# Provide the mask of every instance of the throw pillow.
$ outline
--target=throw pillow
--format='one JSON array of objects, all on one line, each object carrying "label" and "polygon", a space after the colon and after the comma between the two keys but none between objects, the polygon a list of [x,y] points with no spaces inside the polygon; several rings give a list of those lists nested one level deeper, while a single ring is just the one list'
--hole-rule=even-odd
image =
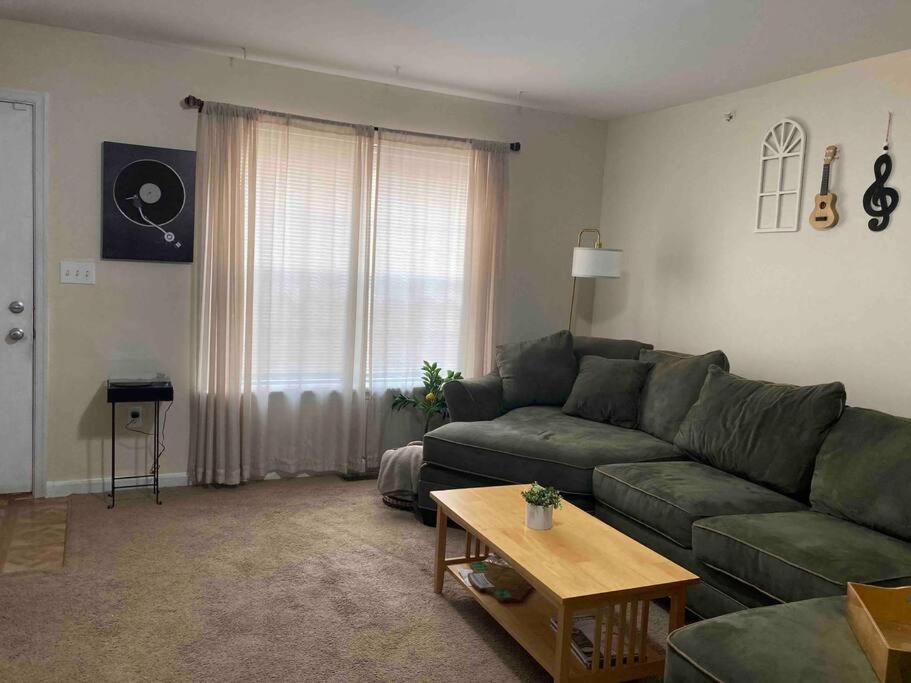
[{"label": "throw pillow", "polygon": [[565,330],[542,338],[498,346],[496,350],[497,368],[502,381],[504,410],[530,405],[562,405],[570,394],[577,372],[577,363],[573,350],[572,334]]},{"label": "throw pillow", "polygon": [[642,349],[650,350],[654,347],[650,344],[632,340],[620,340],[596,337],[574,335],[573,340],[574,351],[577,359],[581,361],[582,357],[592,355],[612,359],[624,359],[637,360]]},{"label": "throw pillow", "polygon": [[845,388],[840,382],[802,387],[745,379],[728,373],[717,367],[711,367],[696,403],[681,425],[675,440],[675,445],[696,460],[793,497],[805,497],[810,484],[815,458],[828,431],[841,415],[845,404]]},{"label": "throw pillow", "polygon": [[639,429],[668,442],[673,442],[682,421],[697,399],[710,366],[717,365],[725,370],[729,369],[728,359],[722,351],[715,351],[696,356],[668,351],[642,350],[639,355],[639,360],[655,363],[655,367],[650,374],[643,391],[639,417]]},{"label": "throw pillow", "polygon": [[595,421],[606,422],[620,427],[635,428],[638,422],[639,402],[642,388],[653,366],[653,363],[623,359],[609,359],[593,355],[589,355],[582,358],[579,365],[579,371],[569,397],[563,407],[564,413]]},{"label": "throw pillow", "polygon": [[827,436],[816,459],[810,494],[811,505],[814,510],[840,517],[911,542],[911,499],[908,488],[911,477],[911,420],[868,409],[848,407]]}]

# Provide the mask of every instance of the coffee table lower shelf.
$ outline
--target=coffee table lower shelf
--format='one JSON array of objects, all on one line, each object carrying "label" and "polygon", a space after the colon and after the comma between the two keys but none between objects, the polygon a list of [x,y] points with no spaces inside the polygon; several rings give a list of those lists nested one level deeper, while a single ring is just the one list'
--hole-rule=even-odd
[{"label": "coffee table lower shelf", "polygon": [[467,586],[458,574],[459,569],[470,568],[470,563],[448,564],[447,570],[501,626],[552,675],[556,644],[556,635],[550,626],[550,619],[555,613],[555,608],[535,589],[522,602],[510,603],[502,603],[492,596],[481,592],[471,586]]},{"label": "coffee table lower shelf", "polygon": [[[548,672],[552,676],[557,676],[555,671],[557,635],[550,623],[557,613],[557,607],[535,589],[521,602],[505,603],[464,583],[458,573],[460,569],[471,569],[471,562],[447,560],[446,571]],[[570,657],[569,679],[588,681],[626,681],[663,674],[665,653],[648,643],[645,663],[637,663],[594,671],[586,667],[574,656]],[[613,642],[618,639],[619,633],[615,624]]]},{"label": "coffee table lower shelf", "polygon": [[[574,681],[618,683],[663,674],[665,654],[662,650],[666,635],[650,633],[650,611],[655,600],[669,598],[668,631],[684,625],[686,587],[698,583],[699,577],[640,544],[566,501],[550,531],[535,531],[524,527],[525,504],[520,495],[524,485],[499,486],[431,491],[431,497],[437,504],[436,537],[433,577],[433,592],[442,594],[446,575],[450,575],[558,682]],[[503,603],[463,582],[458,572],[493,553],[501,557],[535,589],[520,603]],[[573,628],[579,617],[592,618],[585,628],[598,651],[587,667],[576,655],[573,646]],[[450,519],[465,531],[464,554],[447,558],[448,523]]]}]

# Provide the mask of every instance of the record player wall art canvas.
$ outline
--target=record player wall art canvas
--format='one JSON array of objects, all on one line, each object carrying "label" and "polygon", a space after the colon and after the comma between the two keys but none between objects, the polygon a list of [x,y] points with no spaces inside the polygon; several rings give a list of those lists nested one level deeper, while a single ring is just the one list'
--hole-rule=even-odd
[{"label": "record player wall art canvas", "polygon": [[115,259],[175,262],[193,262],[195,183],[195,152],[109,142],[103,142],[103,194],[102,259]]}]

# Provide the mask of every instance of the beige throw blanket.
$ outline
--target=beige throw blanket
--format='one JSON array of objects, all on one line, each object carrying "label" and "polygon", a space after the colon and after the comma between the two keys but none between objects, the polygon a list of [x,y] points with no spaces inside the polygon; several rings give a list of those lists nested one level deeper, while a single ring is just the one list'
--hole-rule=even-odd
[{"label": "beige throw blanket", "polygon": [[418,490],[419,472],[422,461],[422,441],[414,441],[403,447],[386,451],[381,458],[378,479],[378,489],[382,495],[407,500],[416,500]]}]

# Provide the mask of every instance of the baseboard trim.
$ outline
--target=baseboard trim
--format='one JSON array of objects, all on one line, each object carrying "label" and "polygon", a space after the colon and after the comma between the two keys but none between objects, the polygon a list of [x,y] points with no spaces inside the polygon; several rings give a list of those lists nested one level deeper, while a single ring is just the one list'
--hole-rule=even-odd
[{"label": "baseboard trim", "polygon": [[[64,480],[48,481],[46,487],[46,494],[47,498],[66,496],[72,494],[101,493],[110,490],[110,478],[94,478],[92,479]],[[161,488],[189,486],[189,478],[186,472],[180,473],[162,473],[159,478],[159,483]]]}]

